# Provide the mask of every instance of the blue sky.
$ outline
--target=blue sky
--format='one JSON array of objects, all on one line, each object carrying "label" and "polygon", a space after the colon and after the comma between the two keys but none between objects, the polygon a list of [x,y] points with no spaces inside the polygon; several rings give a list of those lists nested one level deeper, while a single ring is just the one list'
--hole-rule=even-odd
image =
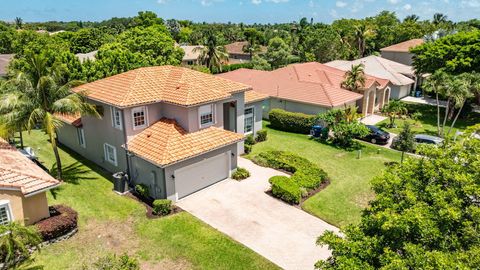
[{"label": "blue sky", "polygon": [[162,18],[188,19],[198,22],[226,22],[265,23],[298,21],[302,17],[313,18],[317,22],[330,22],[338,18],[361,18],[374,15],[383,10],[395,11],[400,18],[413,13],[418,15],[423,19],[431,18],[434,13],[439,12],[447,14],[449,18],[455,21],[476,18],[480,18],[480,0],[80,0],[0,0],[0,20],[12,21],[17,16],[22,18],[26,21],[69,20],[96,21],[114,17],[133,16],[140,10],[150,10],[155,12]]}]

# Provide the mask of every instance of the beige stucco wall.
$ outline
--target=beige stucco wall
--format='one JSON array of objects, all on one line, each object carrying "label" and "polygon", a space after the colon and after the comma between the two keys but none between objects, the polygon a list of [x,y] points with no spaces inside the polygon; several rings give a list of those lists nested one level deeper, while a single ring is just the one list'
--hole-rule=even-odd
[{"label": "beige stucco wall", "polygon": [[20,221],[26,225],[30,225],[36,222],[49,216],[48,204],[45,191],[30,197],[24,197],[20,191],[10,190],[0,190],[0,200],[8,200],[12,211],[13,219],[16,221]]}]

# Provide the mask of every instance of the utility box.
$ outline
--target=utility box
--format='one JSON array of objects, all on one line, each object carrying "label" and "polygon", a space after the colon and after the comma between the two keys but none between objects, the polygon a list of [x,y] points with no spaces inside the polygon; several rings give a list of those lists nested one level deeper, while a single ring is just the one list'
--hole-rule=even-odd
[{"label": "utility box", "polygon": [[119,193],[123,193],[126,191],[127,179],[128,175],[123,172],[118,172],[114,174],[113,173],[114,187],[114,191],[118,192]]}]

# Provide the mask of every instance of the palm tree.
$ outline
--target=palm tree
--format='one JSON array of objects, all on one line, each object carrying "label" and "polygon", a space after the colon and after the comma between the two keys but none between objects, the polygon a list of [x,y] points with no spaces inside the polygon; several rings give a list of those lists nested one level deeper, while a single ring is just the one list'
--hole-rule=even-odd
[{"label": "palm tree", "polygon": [[[0,269],[17,269],[31,262],[30,257],[30,252],[29,248],[35,247],[38,248],[41,241],[41,237],[33,227],[24,226],[16,222],[12,222],[5,225],[0,225],[0,260],[4,263],[4,267]],[[28,269],[34,269],[33,267]]]},{"label": "palm tree", "polygon": [[448,18],[447,16],[441,13],[435,13],[433,17],[433,19],[432,23],[435,25],[439,25],[439,24],[447,22],[447,18]]},{"label": "palm tree", "polygon": [[458,110],[452,122],[446,135],[448,136],[453,128],[464,106],[467,99],[474,96],[474,94],[480,92],[480,76],[475,73],[465,73],[460,75],[456,77],[455,83],[453,87],[456,89],[452,94],[452,100],[453,98],[455,108]]},{"label": "palm tree", "polygon": [[417,21],[421,18],[419,16],[415,14],[411,14],[411,15],[406,16],[404,20],[404,21],[419,22]]},{"label": "palm tree", "polygon": [[389,127],[393,128],[394,126],[395,128],[395,120],[399,115],[403,115],[408,113],[407,109],[404,103],[398,100],[391,100],[387,105],[383,107],[383,112],[387,114],[390,120]]},{"label": "palm tree", "polygon": [[23,20],[19,17],[16,17],[14,21],[16,28],[17,29],[22,29],[23,24]]},{"label": "palm tree", "polygon": [[212,32],[208,32],[207,37],[207,41],[204,47],[198,47],[194,49],[194,52],[200,52],[200,56],[199,58],[202,64],[206,66],[212,71],[213,67],[219,68],[217,69],[221,71],[222,69],[222,63],[228,61],[228,55],[226,51],[224,46],[219,46],[216,37]]},{"label": "palm tree", "polygon": [[445,89],[444,84],[447,80],[447,74],[440,70],[439,70],[427,78],[423,85],[423,89],[427,92],[434,92],[436,97],[437,111],[437,135],[441,137],[440,114],[440,107],[439,95],[445,93]]},{"label": "palm tree", "polygon": [[342,83],[342,87],[344,87],[344,88],[352,91],[357,92],[365,86],[365,81],[366,79],[364,70],[365,66],[363,64],[360,64],[356,65],[352,65],[351,70],[347,71],[345,74],[345,79]]},{"label": "palm tree", "polygon": [[373,30],[372,30],[364,24],[360,24],[360,25],[355,26],[355,39],[356,41],[359,54],[360,57],[364,57],[366,52],[367,40],[368,39],[374,34]]},{"label": "palm tree", "polygon": [[49,138],[56,160],[57,175],[58,179],[62,179],[62,170],[61,161],[56,142],[56,132],[58,128],[62,126],[63,122],[58,119],[58,115],[66,115],[70,116],[83,115],[91,115],[96,117],[100,117],[94,105],[87,103],[86,96],[82,93],[72,93],[69,88],[79,84],[79,82],[62,83],[61,77],[55,65],[51,67],[47,67],[47,59],[43,53],[26,57],[27,69],[23,72],[18,72],[16,77],[15,77],[7,83],[16,87],[9,87],[6,92],[0,94],[0,125],[14,131],[18,126],[30,131],[39,123]]}]

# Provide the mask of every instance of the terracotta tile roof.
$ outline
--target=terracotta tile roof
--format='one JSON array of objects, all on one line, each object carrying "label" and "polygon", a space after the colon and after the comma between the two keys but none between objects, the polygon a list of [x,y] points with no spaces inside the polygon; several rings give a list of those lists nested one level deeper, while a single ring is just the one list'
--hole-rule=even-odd
[{"label": "terracotta tile roof", "polygon": [[245,104],[247,104],[268,99],[268,95],[252,90],[245,92]]},{"label": "terracotta tile roof", "polygon": [[[388,83],[388,81],[395,85],[409,85],[414,83],[414,80],[406,76],[415,76],[415,73],[412,67],[399,63],[374,55],[351,61],[345,61],[341,62],[337,61],[333,61],[325,64],[345,71],[350,70],[352,65],[364,64],[365,68],[365,73],[369,75],[381,78]],[[380,79],[378,83],[382,83]]]},{"label": "terracotta tile roof", "polygon": [[380,51],[395,52],[409,52],[410,49],[424,43],[424,40],[422,39],[414,39],[396,44],[380,49]]},{"label": "terracotta tile roof", "polygon": [[[288,100],[328,107],[333,107],[338,106],[361,99],[363,95],[341,88],[341,83],[344,81],[345,71],[327,66],[316,62],[309,62],[311,63],[294,64],[272,71],[264,71],[245,69],[241,69],[230,72],[217,75],[217,76],[247,84],[252,86],[255,91],[265,94],[271,97],[275,97]],[[368,75],[365,88],[369,88],[374,85],[378,87],[385,87],[388,83],[388,81],[376,78]]]},{"label": "terracotta tile roof", "polygon": [[85,91],[89,98],[119,107],[128,107],[143,104],[162,102],[185,106],[191,106],[228,98],[234,93],[250,90],[250,87],[233,81],[223,79],[187,68],[171,66],[153,66],[140,68],[106,78],[82,85],[74,89],[75,92]]},{"label": "terracotta tile roof", "polygon": [[[243,49],[249,43],[246,41],[239,41],[241,42],[236,42],[225,45],[225,48],[228,54],[238,54],[249,55],[249,53],[244,52]],[[260,50],[262,53],[266,52],[267,48],[264,46],[260,46]]]},{"label": "terracotta tile roof", "polygon": [[175,120],[163,118],[141,132],[128,142],[128,150],[136,155],[161,166],[166,166],[222,147],[236,143],[244,139],[244,135],[236,133],[215,127],[211,127],[192,133],[187,133]]},{"label": "terracotta tile roof", "polygon": [[35,192],[52,188],[59,185],[59,181],[55,179],[18,151],[17,149],[11,146],[4,140],[0,138],[0,189],[19,189],[25,196]]},{"label": "terracotta tile roof", "polygon": [[55,114],[55,117],[64,122],[73,126],[78,127],[82,127],[81,116],[80,114],[71,115],[63,114]]}]

